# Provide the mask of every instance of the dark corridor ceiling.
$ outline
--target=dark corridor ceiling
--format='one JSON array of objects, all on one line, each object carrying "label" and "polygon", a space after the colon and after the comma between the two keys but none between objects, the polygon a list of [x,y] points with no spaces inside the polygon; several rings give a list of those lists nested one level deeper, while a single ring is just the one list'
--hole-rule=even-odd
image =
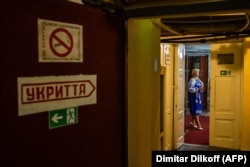
[{"label": "dark corridor ceiling", "polygon": [[[201,43],[216,42],[224,40],[244,38],[249,36],[250,34],[249,17],[249,13],[236,13],[232,14],[216,14],[197,16],[186,17],[170,18],[161,18],[161,22],[163,25],[168,27],[168,29],[163,29],[162,27],[161,34],[162,40],[166,42],[197,42]],[[175,30],[174,31],[169,30]]]},{"label": "dark corridor ceiling", "polygon": [[[96,6],[100,7],[104,11],[122,15],[126,18],[151,18],[155,24],[161,28],[161,42],[178,43],[203,43],[216,42],[228,40],[237,40],[250,36],[250,0],[82,0],[83,3],[87,5]],[[156,21],[156,17],[159,21]]]}]

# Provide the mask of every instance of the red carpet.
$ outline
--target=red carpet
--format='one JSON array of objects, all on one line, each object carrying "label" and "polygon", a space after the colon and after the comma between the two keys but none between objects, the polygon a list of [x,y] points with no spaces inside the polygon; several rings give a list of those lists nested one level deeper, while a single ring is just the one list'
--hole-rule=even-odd
[{"label": "red carpet", "polygon": [[191,116],[186,114],[185,117],[185,129],[186,133],[184,138],[184,142],[190,144],[207,145],[209,145],[209,117],[207,116],[200,116],[200,121],[201,125],[203,128],[203,130],[199,130],[195,128],[190,125],[191,120]]}]

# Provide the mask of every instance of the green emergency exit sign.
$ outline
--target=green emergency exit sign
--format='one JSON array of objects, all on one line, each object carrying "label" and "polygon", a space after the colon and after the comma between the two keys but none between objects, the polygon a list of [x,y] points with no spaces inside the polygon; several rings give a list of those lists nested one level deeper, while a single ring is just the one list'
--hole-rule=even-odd
[{"label": "green emergency exit sign", "polygon": [[220,73],[221,76],[226,76],[231,75],[231,70],[221,70]]},{"label": "green emergency exit sign", "polygon": [[49,128],[51,129],[55,128],[69,125],[78,123],[78,108],[76,107],[71,107],[73,108],[69,108],[54,110],[49,112]]}]

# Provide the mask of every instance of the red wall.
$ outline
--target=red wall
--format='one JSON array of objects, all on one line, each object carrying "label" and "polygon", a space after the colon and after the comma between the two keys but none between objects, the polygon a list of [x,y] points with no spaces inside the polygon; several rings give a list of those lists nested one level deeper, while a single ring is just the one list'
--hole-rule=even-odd
[{"label": "red wall", "polygon": [[[3,0],[1,6],[1,95],[0,127],[1,131],[0,166],[50,167],[51,166],[60,167],[119,167],[126,163],[125,159],[124,142],[124,124],[123,116],[124,112],[123,95],[123,54],[124,28],[122,19],[116,16],[105,13],[99,10],[76,4],[57,0]],[[18,116],[18,108],[17,79],[19,77],[77,75],[80,74],[90,74],[97,75],[97,104],[87,105],[78,107],[79,122],[76,124],[53,129],[49,129],[48,116],[48,112],[37,113],[23,116]],[[37,20],[38,18],[82,25],[83,27],[83,53],[84,59],[83,63],[38,63],[38,31]]]}]

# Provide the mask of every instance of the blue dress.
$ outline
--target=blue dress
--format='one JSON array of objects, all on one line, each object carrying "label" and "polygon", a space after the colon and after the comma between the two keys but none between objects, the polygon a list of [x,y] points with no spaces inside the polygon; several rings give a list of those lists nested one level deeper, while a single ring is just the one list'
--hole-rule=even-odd
[{"label": "blue dress", "polygon": [[193,115],[200,115],[202,112],[202,94],[200,90],[201,87],[203,87],[203,85],[202,81],[198,78],[191,78],[188,84],[188,90],[189,106],[190,114]]}]

